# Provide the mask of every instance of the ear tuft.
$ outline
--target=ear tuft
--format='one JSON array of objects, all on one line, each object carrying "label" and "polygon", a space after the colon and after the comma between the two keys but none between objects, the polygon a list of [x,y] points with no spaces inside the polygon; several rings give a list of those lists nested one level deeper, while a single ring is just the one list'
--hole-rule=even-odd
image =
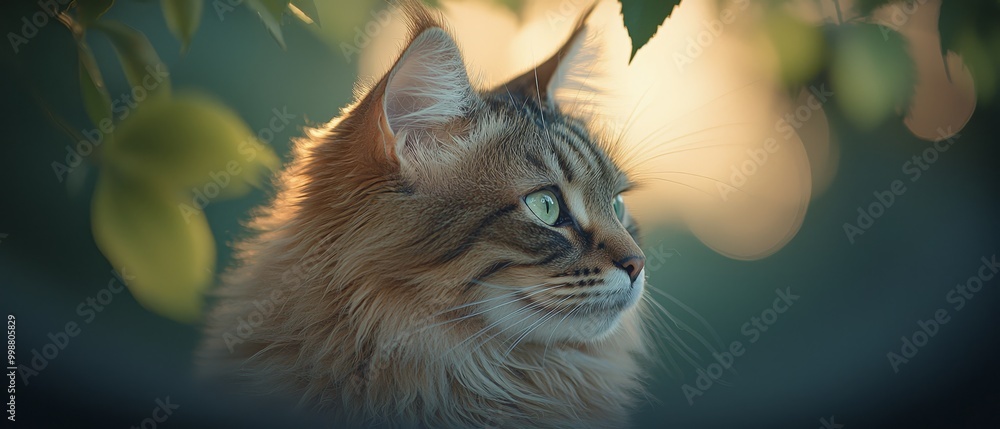
[{"label": "ear tuft", "polygon": [[[561,102],[568,97],[575,99],[579,98],[581,91],[587,93],[597,90],[589,85],[593,77],[595,63],[599,58],[600,45],[596,44],[594,27],[587,22],[597,5],[596,1],[583,11],[575,27],[565,42],[553,55],[530,70],[497,87],[494,92],[513,92],[529,98],[534,98],[553,105],[564,107]],[[566,95],[572,93],[571,97]]]},{"label": "ear tuft", "polygon": [[403,136],[445,124],[464,115],[472,99],[472,90],[462,57],[454,40],[440,27],[431,27],[418,34],[406,49],[388,75],[383,100],[384,113],[391,132],[398,136]]}]

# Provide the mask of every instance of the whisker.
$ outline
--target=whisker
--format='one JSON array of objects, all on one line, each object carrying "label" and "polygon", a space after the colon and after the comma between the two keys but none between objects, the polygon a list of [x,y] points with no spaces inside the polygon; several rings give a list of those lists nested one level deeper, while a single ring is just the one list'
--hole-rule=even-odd
[{"label": "whisker", "polygon": [[761,78],[746,83],[746,84],[725,92],[686,112],[679,116],[671,119],[670,121],[673,122],[683,119],[688,116],[719,101],[722,101],[724,97],[727,97],[735,93],[746,89],[765,80]]},{"label": "whisker", "polygon": [[669,171],[657,171],[645,173],[643,174],[677,174],[689,176],[696,177],[714,182],[728,185],[728,183],[718,179],[708,176],[695,173],[681,171],[671,170]]},{"label": "whisker", "polygon": [[[543,324],[546,321],[559,314],[557,311],[549,311],[549,313],[542,317],[537,321],[529,326],[514,342],[507,350],[504,356],[507,357],[522,340],[528,335]],[[558,306],[569,299],[573,296],[567,296],[554,305]]]},{"label": "whisker", "polygon": [[[424,329],[466,319],[477,316],[517,301],[520,297],[515,297],[515,298],[501,304],[496,305],[487,309],[479,311],[466,315],[424,327]],[[524,296],[529,297],[539,293],[554,289],[560,287],[562,284],[556,284],[542,289],[536,290]],[[515,295],[520,291],[515,291],[505,295]],[[470,305],[475,305],[476,303],[468,304],[458,307],[466,307]],[[454,310],[450,310],[440,313],[443,314]],[[504,294],[500,296],[504,298]]]},{"label": "whisker", "polygon": [[[700,357],[697,361],[686,353],[683,348],[693,351],[669,326],[665,327],[669,334],[661,337],[673,345],[681,344],[684,347],[676,349],[679,355],[693,367],[706,372],[706,367],[701,364]],[[666,316],[676,323],[677,323],[671,315],[661,306],[652,299],[648,301],[663,311]],[[716,352],[714,348],[709,345],[705,347],[714,354]],[[727,385],[729,384],[719,379],[720,384]],[[694,334],[687,332],[696,338],[700,337],[696,334]],[[683,371],[678,371],[682,374],[683,374]]]},{"label": "whisker", "polygon": [[[744,147],[746,145],[729,143],[724,143],[718,144],[704,146],[690,147],[682,147],[675,150],[671,150],[664,152],[645,158],[639,163],[628,167],[627,170],[633,170],[638,169],[638,167],[653,159],[684,152],[730,146]],[[708,140],[703,140],[698,142],[698,143],[710,141]]]},{"label": "whisker", "polygon": [[[666,310],[655,301],[655,299],[647,295],[643,296],[653,307],[651,307],[653,316],[656,318],[655,321],[658,327],[664,331],[670,333],[686,350],[697,358],[701,359],[700,355],[689,346],[678,336],[676,334],[659,313],[654,310],[658,309],[666,314]],[[668,342],[671,339],[667,338]]]},{"label": "whisker", "polygon": [[673,296],[665,292],[655,288],[647,288],[650,290],[663,296],[679,307],[684,310],[693,317],[707,329],[720,348],[723,348],[724,346],[722,341],[715,331],[706,320],[694,310]]},{"label": "whisker", "polygon": [[666,371],[669,376],[683,376],[683,371],[674,358],[671,349],[666,343],[663,337],[651,325],[644,325],[646,336],[654,341],[653,346],[655,351],[665,356],[670,365],[674,368],[672,370],[667,364],[661,360],[656,360],[657,366]]},{"label": "whisker", "polygon": [[660,177],[653,177],[644,180],[654,180],[667,182],[686,187],[694,190],[704,194],[708,196],[714,196],[715,194],[696,187],[686,183],[668,179]]},{"label": "whisker", "polygon": [[653,150],[665,148],[679,149],[713,140],[701,140],[693,142],[681,144],[683,139],[697,136],[701,134],[719,130],[728,127],[751,124],[747,122],[736,122],[732,123],[720,124],[672,137],[656,145],[646,146],[646,144],[652,140],[660,137],[672,129],[670,125],[653,130],[649,134],[637,141],[629,145],[643,149],[639,151],[633,152],[631,156],[625,159],[625,164],[630,164],[637,159],[646,159],[646,156]]},{"label": "whisker", "polygon": [[[475,348],[480,348],[494,338],[523,322],[529,318],[542,312],[545,311],[544,306],[559,298],[556,297],[551,297],[540,303],[532,303],[527,305],[505,317],[503,319],[526,310],[531,310],[529,313],[520,318],[517,322],[513,323],[481,341]],[[465,341],[482,335],[479,332]]]},{"label": "whisker", "polygon": [[688,325],[679,319],[675,317],[658,302],[655,299],[650,301],[654,306],[662,311],[665,316],[669,319],[680,329],[686,332],[697,340],[707,349],[714,353],[716,352],[715,347],[708,343],[706,339],[695,331]]},{"label": "whisker", "polygon": [[580,308],[582,307],[582,300],[573,307],[570,311],[566,313],[560,321],[554,327],[552,332],[544,344],[542,362],[544,363],[547,352],[548,346],[552,343],[552,338],[557,331],[559,326],[569,317]]},{"label": "whisker", "polygon": [[627,132],[635,123],[634,121],[639,117],[635,115],[645,100],[647,95],[650,94],[654,85],[650,84],[637,101],[635,105],[627,116],[624,124],[617,134],[619,134],[614,140],[613,146],[617,148],[621,147],[621,142],[627,134]]},{"label": "whisker", "polygon": [[[523,288],[527,288],[534,287],[540,285],[528,286],[517,286],[499,285],[486,282],[479,280],[472,280],[471,282],[485,287],[503,290],[523,290]],[[542,283],[541,285],[550,284],[548,283]]]},{"label": "whisker", "polygon": [[[522,307],[491,323],[474,334],[463,340],[441,355],[446,356],[459,347],[471,340],[487,332],[509,318],[530,308],[529,306],[522,306]],[[526,298],[545,291],[560,287],[560,285],[557,285],[537,291],[525,296]],[[491,310],[517,301],[515,299],[511,301],[492,308]]]}]

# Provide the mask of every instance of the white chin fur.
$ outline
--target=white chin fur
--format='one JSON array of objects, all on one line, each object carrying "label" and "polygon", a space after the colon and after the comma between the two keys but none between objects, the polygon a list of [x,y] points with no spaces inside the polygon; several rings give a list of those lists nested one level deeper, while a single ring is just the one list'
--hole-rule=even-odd
[{"label": "white chin fur", "polygon": [[[523,300],[514,300],[501,305],[494,304],[487,306],[484,314],[488,323],[497,331],[485,334],[486,338],[499,332],[491,341],[505,341],[508,347],[516,342],[521,343],[549,343],[561,341],[588,342],[598,341],[613,333],[619,325],[623,314],[631,309],[639,301],[644,288],[644,272],[630,289],[628,276],[623,271],[616,271],[605,277],[605,281],[601,286],[587,289],[588,292],[601,292],[602,296],[589,298],[588,304],[606,303],[614,301],[620,304],[620,308],[595,311],[585,311],[581,308],[568,315],[565,311],[553,313],[531,306]],[[546,301],[538,294],[531,297],[541,301]],[[567,311],[573,306],[565,306]]]}]

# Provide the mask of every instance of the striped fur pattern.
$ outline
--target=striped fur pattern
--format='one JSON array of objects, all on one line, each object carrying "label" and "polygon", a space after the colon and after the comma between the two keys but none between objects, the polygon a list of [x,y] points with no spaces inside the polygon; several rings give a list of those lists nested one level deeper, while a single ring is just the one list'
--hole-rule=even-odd
[{"label": "striped fur pattern", "polygon": [[[616,215],[612,201],[631,184],[582,120],[566,115],[548,96],[560,82],[569,82],[558,64],[571,49],[564,48],[537,70],[492,89],[476,90],[469,82],[457,47],[437,18],[418,6],[406,6],[412,21],[412,41],[387,75],[363,92],[339,117],[297,143],[293,160],[278,179],[278,194],[252,221],[253,236],[238,245],[238,264],[225,275],[199,351],[200,369],[255,393],[289,395],[301,405],[356,424],[395,427],[536,427],[553,428],[618,427],[626,425],[628,409],[642,389],[638,361],[645,352],[639,299],[643,291],[642,254],[631,217]],[[552,190],[570,221],[557,227],[546,224],[525,205],[525,196],[541,189]],[[566,45],[582,43],[579,28]]]}]

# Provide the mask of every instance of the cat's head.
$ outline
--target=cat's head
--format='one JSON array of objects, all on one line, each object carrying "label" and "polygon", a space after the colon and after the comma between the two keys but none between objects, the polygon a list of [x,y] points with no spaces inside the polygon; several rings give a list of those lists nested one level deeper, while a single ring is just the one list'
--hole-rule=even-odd
[{"label": "cat's head", "polygon": [[478,90],[472,86],[456,41],[428,13],[414,7],[409,12],[414,23],[411,40],[387,74],[373,85],[333,128],[350,145],[324,148],[326,152],[350,154],[353,170],[333,172],[320,163],[316,174],[329,174],[356,181],[347,198],[368,198],[354,207],[352,223],[382,230],[365,238],[384,251],[382,271],[406,272],[397,292],[409,295],[413,305],[436,305],[441,319],[477,318],[504,338],[528,341],[594,341],[614,332],[624,315],[634,309],[644,289],[644,256],[636,241],[636,228],[620,196],[632,185],[608,153],[607,142],[598,141],[581,119],[570,116],[556,95],[589,71],[582,47],[588,29],[581,24],[558,53],[521,76],[490,89]]}]

